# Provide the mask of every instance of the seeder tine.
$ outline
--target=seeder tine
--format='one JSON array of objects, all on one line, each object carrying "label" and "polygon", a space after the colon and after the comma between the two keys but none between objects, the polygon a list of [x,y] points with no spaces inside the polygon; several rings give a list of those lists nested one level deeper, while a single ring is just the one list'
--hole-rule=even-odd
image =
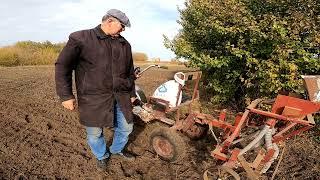
[{"label": "seeder tine", "polygon": [[308,114],[307,117],[308,122],[312,125],[315,125],[315,122],[313,117],[312,114]]}]

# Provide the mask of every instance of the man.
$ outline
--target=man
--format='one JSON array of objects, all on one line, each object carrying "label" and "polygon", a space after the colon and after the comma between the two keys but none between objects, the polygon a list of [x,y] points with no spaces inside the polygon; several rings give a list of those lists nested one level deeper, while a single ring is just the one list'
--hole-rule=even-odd
[{"label": "man", "polygon": [[[75,110],[75,97],[72,92],[72,73],[75,69],[75,80],[80,119],[80,123],[85,126],[87,134],[87,140],[92,152],[97,159],[97,166],[105,171],[107,162],[111,154],[128,160],[132,160],[132,158],[122,152],[128,140],[128,136],[132,132],[133,124],[132,103],[135,98],[135,79],[131,48],[127,40],[119,34],[126,29],[124,27],[130,27],[130,22],[127,16],[122,12],[116,9],[110,9],[102,19],[102,23],[93,29],[78,31],[70,34],[69,39],[59,56],[55,65],[56,92],[61,99],[63,107],[70,110]],[[103,133],[103,127],[114,127],[114,135],[112,144],[108,151]]]}]

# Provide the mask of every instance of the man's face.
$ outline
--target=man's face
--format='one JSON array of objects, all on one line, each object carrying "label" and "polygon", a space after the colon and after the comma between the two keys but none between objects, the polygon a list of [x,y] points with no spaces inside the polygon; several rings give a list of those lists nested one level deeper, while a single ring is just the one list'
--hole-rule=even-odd
[{"label": "man's face", "polygon": [[125,30],[125,26],[120,23],[120,21],[115,18],[110,18],[109,22],[108,20],[109,28],[109,34],[112,36],[118,36],[121,32]]}]

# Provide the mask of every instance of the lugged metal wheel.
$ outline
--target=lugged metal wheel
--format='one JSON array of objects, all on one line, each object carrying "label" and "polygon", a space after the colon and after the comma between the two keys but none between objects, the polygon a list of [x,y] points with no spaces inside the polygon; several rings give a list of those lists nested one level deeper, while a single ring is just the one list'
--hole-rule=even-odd
[{"label": "lugged metal wheel", "polygon": [[169,128],[163,127],[156,129],[151,133],[150,140],[150,144],[153,150],[158,154],[160,158],[166,161],[172,162],[176,162],[179,161],[185,157],[186,151],[186,144],[183,139],[178,132]]}]

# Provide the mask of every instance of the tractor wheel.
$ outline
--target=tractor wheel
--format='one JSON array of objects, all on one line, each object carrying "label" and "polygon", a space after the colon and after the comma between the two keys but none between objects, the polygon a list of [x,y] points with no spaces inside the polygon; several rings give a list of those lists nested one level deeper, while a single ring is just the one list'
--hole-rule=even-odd
[{"label": "tractor wheel", "polygon": [[194,124],[191,128],[184,132],[189,138],[195,140],[199,139],[203,137],[207,134],[208,130],[208,125],[196,124]]},{"label": "tractor wheel", "polygon": [[177,162],[184,158],[186,153],[186,143],[177,131],[169,128],[160,127],[162,128],[155,129],[151,134],[150,139],[150,144],[152,148],[157,154],[162,159],[166,161],[173,162]]}]

